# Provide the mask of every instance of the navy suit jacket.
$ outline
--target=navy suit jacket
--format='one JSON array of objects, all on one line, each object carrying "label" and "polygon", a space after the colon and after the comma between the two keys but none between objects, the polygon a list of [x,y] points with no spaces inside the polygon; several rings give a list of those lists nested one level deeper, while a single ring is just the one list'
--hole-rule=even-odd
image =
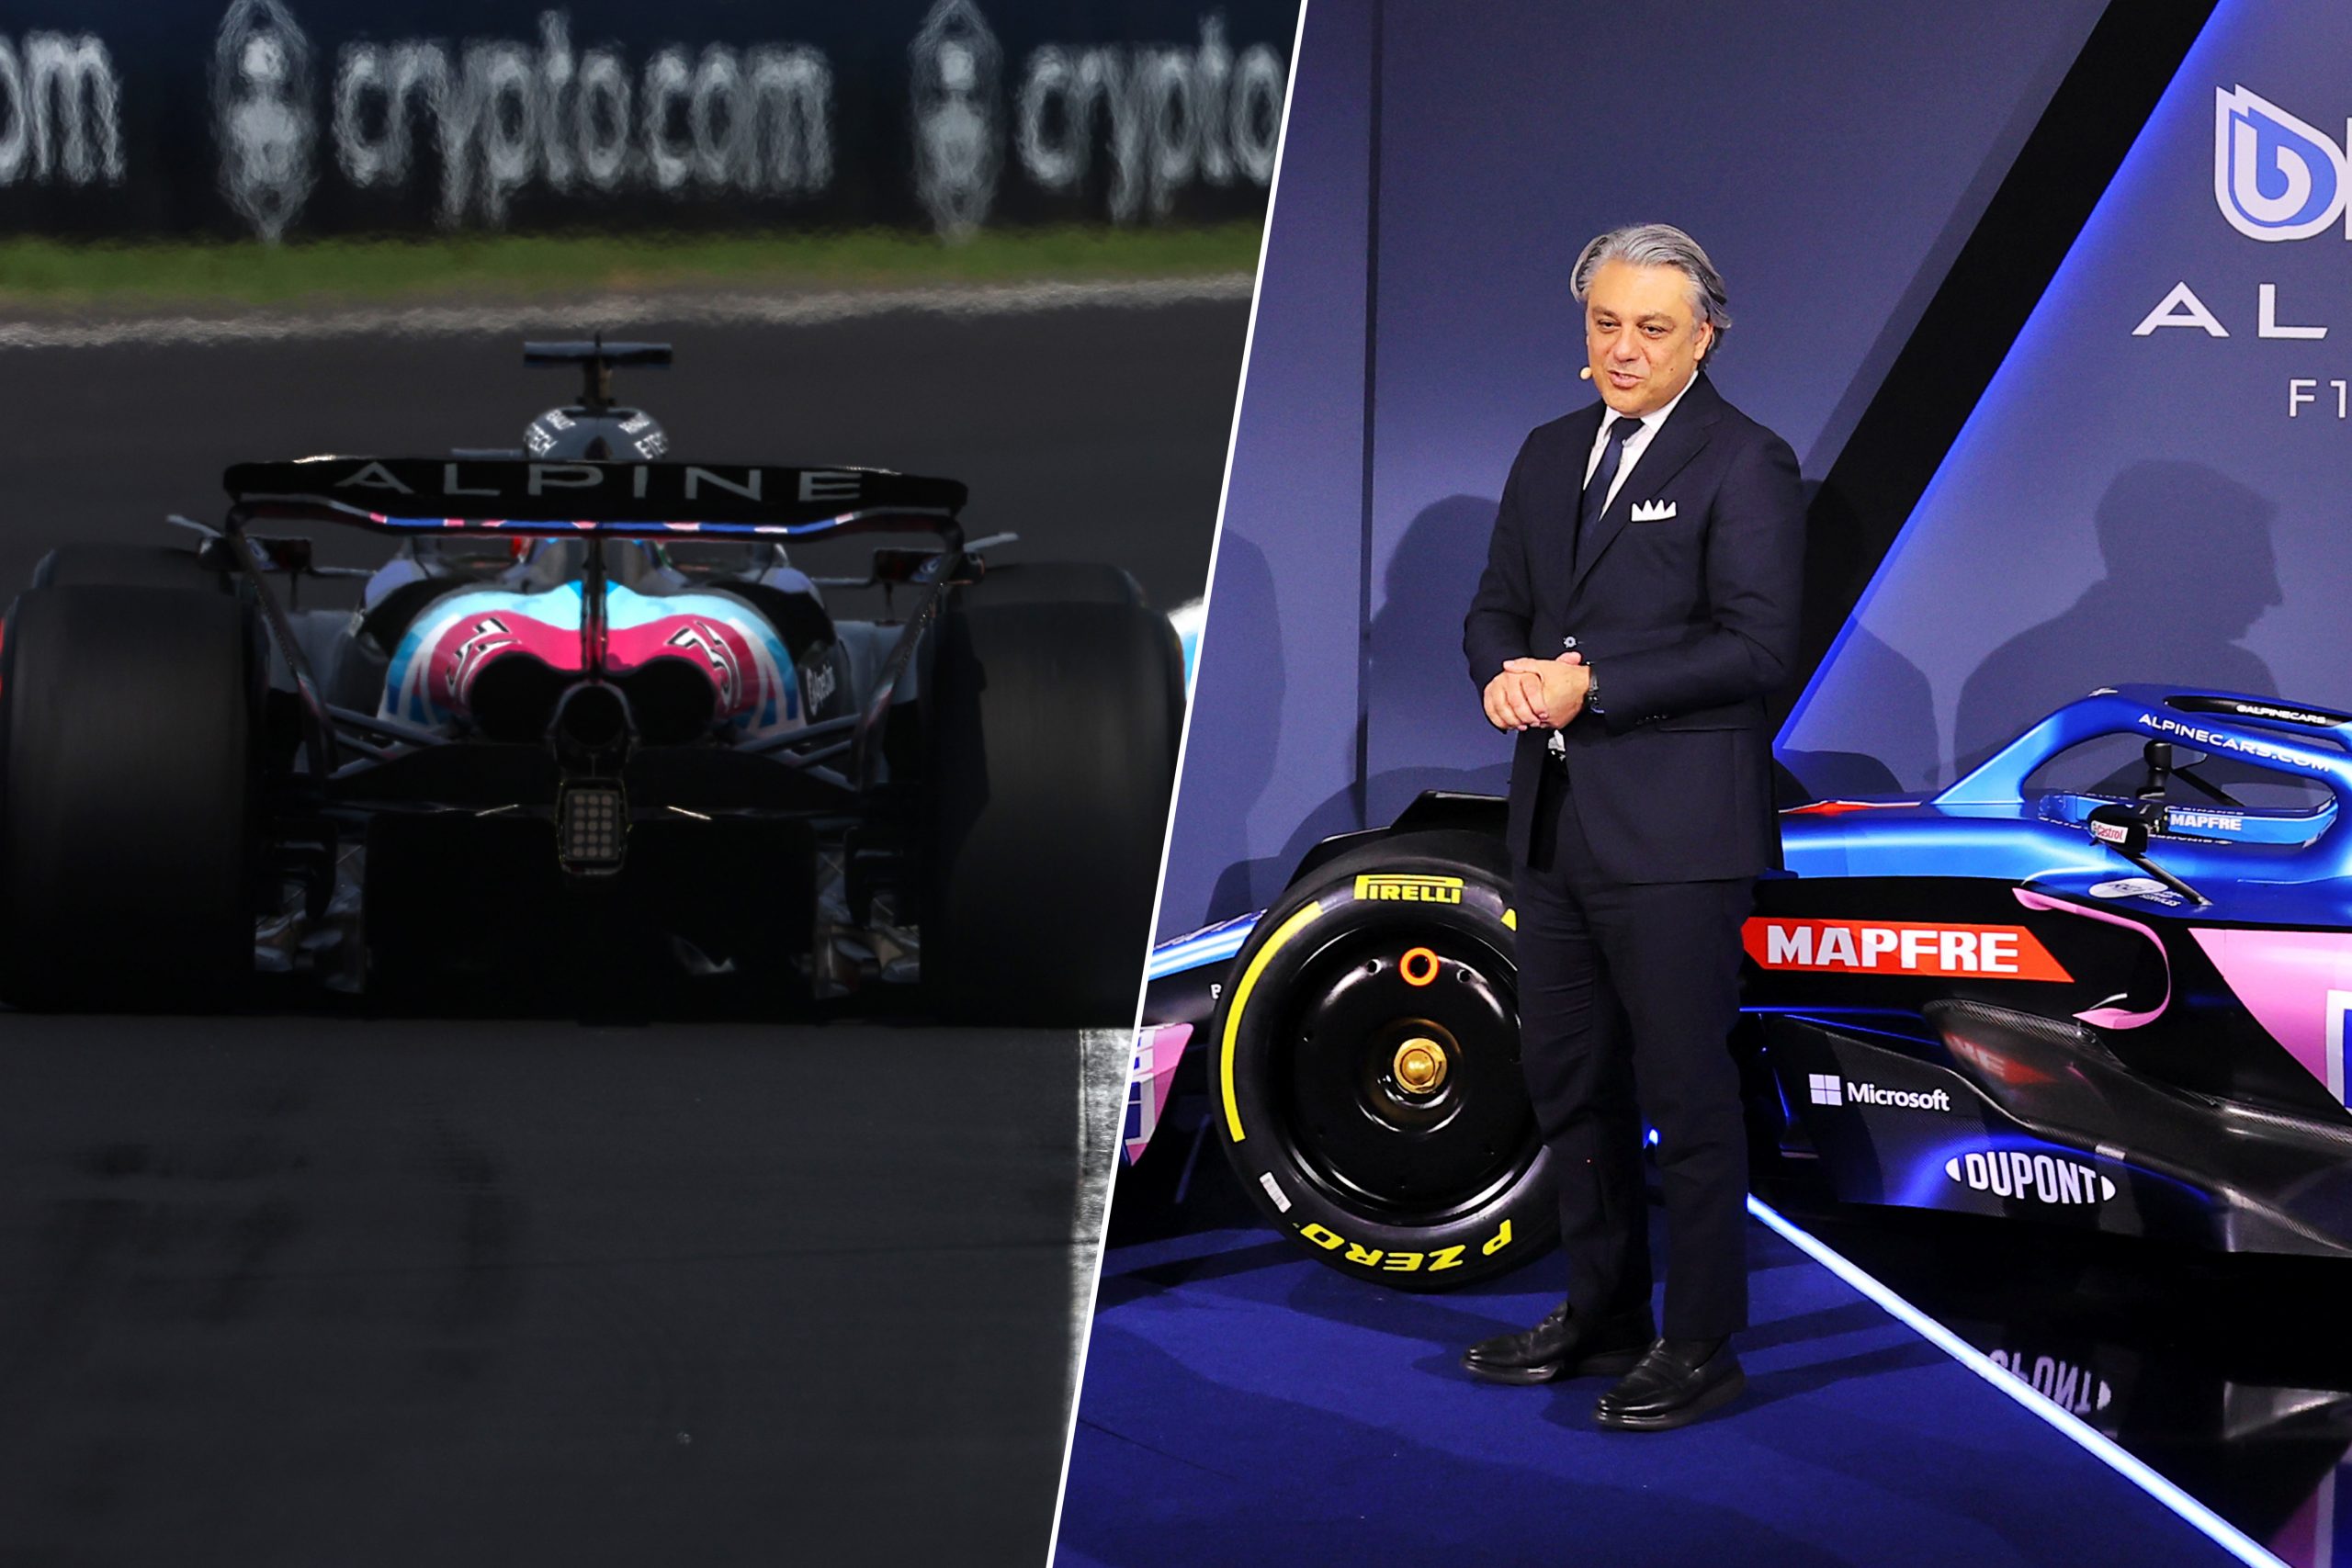
[{"label": "navy suit jacket", "polygon": [[[1501,499],[1486,569],[1465,621],[1464,644],[1474,685],[1482,691],[1510,658],[1555,658],[1571,646],[1593,667],[1603,713],[1582,712],[1563,731],[1575,811],[1603,874],[1623,884],[1749,877],[1780,863],[1764,699],[1790,675],[1796,651],[1805,514],[1797,462],[1788,444],[1728,404],[1702,373],[1654,433],[1577,558],[1571,560],[1585,468],[1606,407],[1600,402],[1534,429],[1516,458]],[[1526,863],[1548,730],[1520,733],[1510,783],[1509,842],[1516,862]]]}]

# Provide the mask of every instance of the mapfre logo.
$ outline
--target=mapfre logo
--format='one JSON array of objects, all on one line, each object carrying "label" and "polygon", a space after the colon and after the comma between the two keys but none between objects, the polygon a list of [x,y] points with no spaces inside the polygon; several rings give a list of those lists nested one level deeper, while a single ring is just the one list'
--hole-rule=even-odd
[{"label": "mapfre logo", "polygon": [[2311,238],[2330,227],[2345,211],[2352,179],[2346,151],[2320,130],[2241,86],[2216,90],[2214,186],[2221,213],[2239,232],[2261,242]]},{"label": "mapfre logo", "polygon": [[1748,957],[1762,969],[1886,975],[1921,977],[1979,976],[2022,980],[2066,981],[2073,978],[2030,931],[2022,926],[1948,925],[1922,922],[1871,922],[1754,917],[1746,921],[1742,942]]}]

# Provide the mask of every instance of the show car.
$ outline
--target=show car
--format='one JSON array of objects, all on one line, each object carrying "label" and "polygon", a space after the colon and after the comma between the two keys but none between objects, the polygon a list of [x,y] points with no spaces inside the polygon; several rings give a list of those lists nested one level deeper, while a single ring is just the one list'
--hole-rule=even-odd
[{"label": "show car", "polygon": [[[2059,710],[1937,795],[1801,800],[1781,815],[1787,871],[1763,878],[1744,934],[1743,1020],[1736,1034],[1758,1183],[1801,1182],[1846,1202],[1946,1210],[2062,1224],[2233,1252],[2352,1256],[2352,715],[2257,696],[2140,685],[2101,689]],[[1210,1117],[1246,1190],[1270,1222],[1340,1270],[1408,1289],[1443,1290],[1525,1262],[1556,1237],[1549,1172],[1517,1064],[1513,921],[1499,800],[1428,794],[1387,828],[1330,839],[1309,852],[1273,907],[1162,944],[1154,953],[1125,1130],[1130,1161],[1148,1145],[1188,1046],[1205,1057]]]},{"label": "show car", "polygon": [[[666,344],[529,344],[526,362],[582,371],[582,399],[533,420],[521,447],[423,457],[327,457],[230,467],[226,515],[177,547],[65,542],[46,557],[0,626],[0,998],[21,1008],[173,1007],[239,1000],[266,974],[412,998],[503,998],[549,979],[590,998],[688,990],[816,999],[903,982],[946,1016],[1073,1023],[1129,1017],[1184,700],[1178,636],[1121,570],[1080,564],[998,564],[1011,537],[967,539],[962,483],[867,468],[673,461],[660,423],[611,398],[615,366],[668,364]],[[283,524],[351,525],[398,542],[380,570],[331,572]],[[789,544],[888,533],[916,537],[875,550],[869,577],[820,583],[788,562]],[[822,590],[880,584],[893,604],[880,621],[835,620]],[[357,608],[300,607],[300,583],[333,574],[368,579]]]}]

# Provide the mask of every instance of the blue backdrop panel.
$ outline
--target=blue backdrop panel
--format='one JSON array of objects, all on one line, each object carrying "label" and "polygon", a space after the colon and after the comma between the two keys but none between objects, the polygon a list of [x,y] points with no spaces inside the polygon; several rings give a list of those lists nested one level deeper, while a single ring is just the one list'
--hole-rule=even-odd
[{"label": "blue backdrop panel", "polygon": [[[1498,784],[1505,748],[1478,716],[1459,654],[1459,630],[1509,461],[1527,429],[1591,397],[1574,374],[1582,352],[1565,272],[1583,241],[1608,225],[1662,217],[1693,230],[1729,275],[1736,322],[1719,379],[1727,395],[1789,437],[1815,479],[1826,470],[2102,10],[2100,0],[1996,0],[1967,8],[1710,0],[1567,12],[1536,0],[1475,6],[1319,0],[1310,17],[1241,415],[1227,518],[1161,916],[1162,935],[1262,904],[1313,839],[1388,816],[1421,786]],[[1381,32],[1377,254],[1367,199],[1374,19]],[[1365,331],[1376,341],[1376,420],[1363,423]],[[1344,321],[1374,262],[1380,294],[1370,313]],[[1374,505],[1361,505],[1366,436],[1374,444]]]},{"label": "blue backdrop panel", "polygon": [[1580,315],[1566,287],[1568,264],[1591,234],[1622,223],[1664,218],[1691,230],[1729,279],[1735,321],[1715,379],[1728,398],[1790,440],[1814,479],[1822,476],[2102,7],[2007,0],[1967,11],[1843,3],[1604,8],[1578,13],[1572,31],[1553,5],[1508,5],[1473,31],[1448,7],[1390,6],[1383,103],[1377,448],[1369,706],[1369,816],[1385,821],[1425,786],[1501,788],[1510,749],[1473,703],[1459,652],[1460,627],[1509,462],[1527,428],[1594,397],[1574,376],[1583,360]]},{"label": "blue backdrop panel", "polygon": [[2352,491],[2352,351],[2345,141],[2352,97],[2338,66],[2352,45],[2352,11],[2313,0],[2226,0],[2214,13],[1918,505],[1781,738],[1802,774],[1807,753],[1857,752],[1883,761],[1906,789],[1948,781],[2049,710],[2100,683],[2183,681],[2340,706],[2352,700],[2341,593],[2352,572],[2345,497]]}]

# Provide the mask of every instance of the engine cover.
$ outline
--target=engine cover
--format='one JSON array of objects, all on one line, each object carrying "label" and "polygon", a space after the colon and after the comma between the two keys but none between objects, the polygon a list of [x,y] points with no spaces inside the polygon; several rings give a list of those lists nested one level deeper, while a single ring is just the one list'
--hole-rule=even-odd
[{"label": "engine cover", "polygon": [[[543,733],[560,692],[585,673],[582,642],[582,592],[574,582],[532,593],[498,589],[461,590],[432,602],[406,630],[390,662],[379,712],[385,716],[437,728],[469,723],[501,739],[526,740]],[[807,723],[806,705],[794,662],[775,628],[741,600],[713,593],[651,595],[614,584],[606,592],[605,673],[628,692],[648,740],[677,742],[718,728],[741,739],[798,728]]]}]

